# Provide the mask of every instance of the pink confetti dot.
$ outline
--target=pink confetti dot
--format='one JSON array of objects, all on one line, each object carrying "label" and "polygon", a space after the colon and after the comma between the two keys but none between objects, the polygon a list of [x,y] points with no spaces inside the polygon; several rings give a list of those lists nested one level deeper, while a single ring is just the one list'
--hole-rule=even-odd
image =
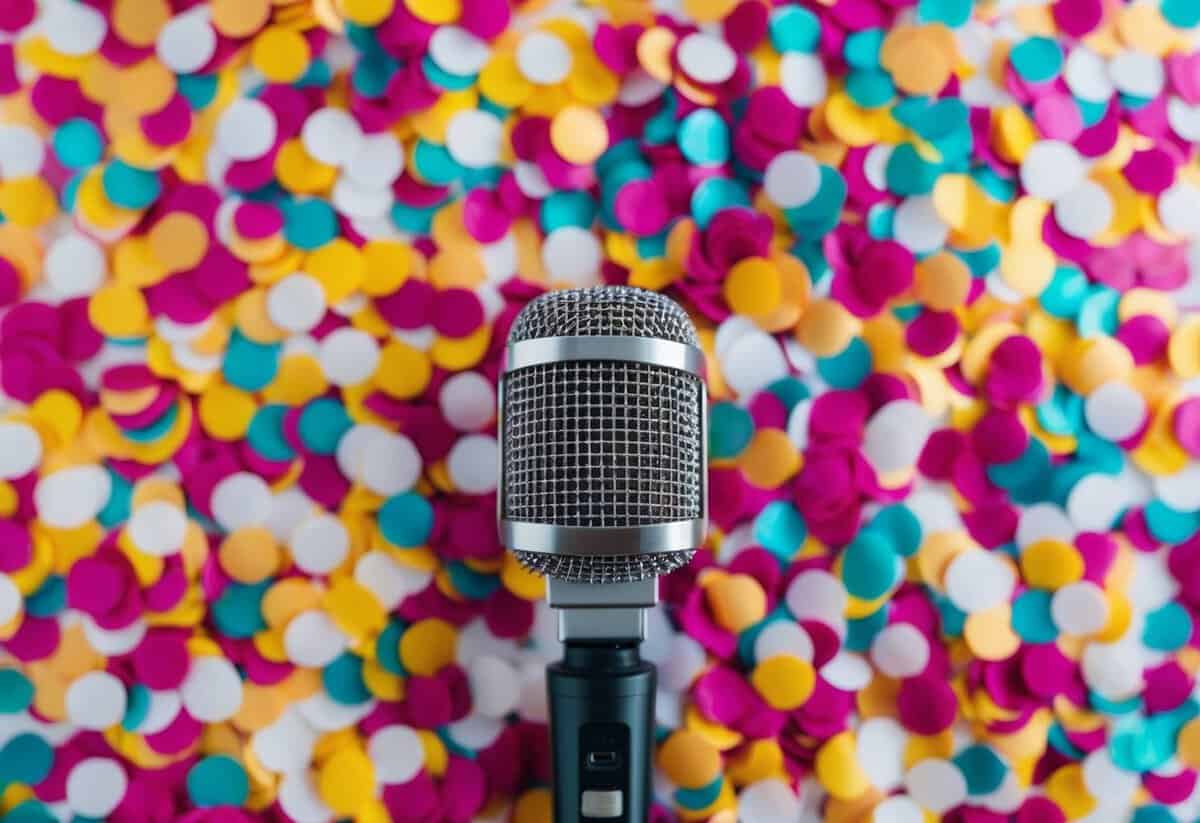
[{"label": "pink confetti dot", "polygon": [[240,204],[234,213],[234,227],[239,235],[249,240],[260,240],[275,236],[282,230],[284,225],[283,216],[279,209],[271,204],[248,201]]}]

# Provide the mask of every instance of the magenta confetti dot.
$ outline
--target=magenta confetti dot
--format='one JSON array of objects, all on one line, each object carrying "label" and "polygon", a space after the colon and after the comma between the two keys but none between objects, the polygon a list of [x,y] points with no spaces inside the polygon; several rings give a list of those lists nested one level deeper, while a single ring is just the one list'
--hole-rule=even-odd
[{"label": "magenta confetti dot", "polygon": [[957,338],[959,333],[959,322],[954,312],[943,312],[927,310],[912,321],[906,329],[906,342],[913,352],[924,357],[933,357],[947,350]]},{"label": "magenta confetti dot", "polygon": [[725,39],[731,48],[740,53],[747,53],[753,50],[763,39],[767,32],[768,10],[766,5],[756,0],[743,0],[722,22]]},{"label": "magenta confetti dot", "polygon": [[1139,366],[1148,365],[1157,361],[1166,353],[1171,331],[1168,326],[1158,317],[1151,315],[1140,315],[1130,318],[1121,324],[1114,336],[1129,350],[1133,357],[1135,364]]},{"label": "magenta confetti dot", "polygon": [[901,723],[913,733],[923,735],[938,734],[951,726],[957,715],[957,699],[950,685],[942,678],[925,675],[904,680],[897,697],[897,708]]},{"label": "magenta confetti dot", "polygon": [[977,422],[972,432],[971,441],[978,455],[987,463],[1005,463],[1016,459],[1024,452],[1029,440],[1029,434],[1017,414],[1012,411],[990,410]]},{"label": "magenta confetti dot", "polygon": [[36,0],[10,0],[0,5],[0,29],[11,34],[15,34],[34,21],[37,9]]},{"label": "magenta confetti dot", "polygon": [[139,680],[151,689],[160,690],[172,689],[180,686],[186,677],[190,664],[186,643],[186,635],[180,632],[169,630],[156,629],[150,631],[133,653],[133,666]]},{"label": "magenta confetti dot", "polygon": [[11,262],[0,256],[0,307],[10,306],[20,298],[22,289],[22,281],[19,271]]},{"label": "magenta confetti dot", "polygon": [[261,240],[276,236],[283,229],[284,221],[282,212],[273,204],[248,201],[239,205],[233,215],[234,227],[238,235],[249,240]]},{"label": "magenta confetti dot", "polygon": [[1200,398],[1193,397],[1185,400],[1176,407],[1173,416],[1173,428],[1175,436],[1180,445],[1193,457],[1200,459]]},{"label": "magenta confetti dot", "polygon": [[376,298],[375,305],[380,314],[393,326],[399,329],[413,330],[428,324],[428,320],[435,297],[434,288],[427,282],[410,276],[392,295]]},{"label": "magenta confetti dot", "polygon": [[1021,653],[1021,674],[1028,689],[1042,699],[1049,700],[1065,691],[1069,686],[1076,670],[1075,664],[1061,652],[1054,643],[1026,646]]},{"label": "magenta confetti dot", "polygon": [[1135,152],[1124,169],[1124,174],[1131,185],[1136,189],[1145,193],[1159,195],[1173,184],[1175,177],[1175,164],[1169,154],[1161,149],[1154,148]]},{"label": "magenta confetti dot", "polygon": [[181,752],[197,741],[205,726],[188,714],[186,710],[180,709],[174,719],[161,731],[145,736],[145,741],[149,747],[160,754],[169,755]]},{"label": "magenta confetti dot", "polygon": [[188,137],[192,124],[192,113],[186,99],[181,94],[175,94],[167,104],[159,111],[142,117],[140,122],[142,130],[148,140],[156,145],[164,147],[176,145]]},{"label": "magenta confetti dot", "polygon": [[508,28],[511,16],[511,10],[508,3],[497,3],[490,0],[462,0],[461,7],[460,24],[477,37],[487,40],[493,40]]},{"label": "magenta confetti dot", "polygon": [[1084,124],[1078,104],[1069,94],[1047,94],[1039,97],[1034,104],[1034,118],[1040,130],[1046,138],[1070,142],[1074,141],[1083,130]]},{"label": "magenta confetti dot", "polygon": [[28,530],[17,523],[7,520],[0,520],[0,572],[9,573],[19,571],[30,563],[33,552],[33,544]]},{"label": "magenta confetti dot", "polygon": [[1094,30],[1101,23],[1104,13],[1104,5],[1102,0],[1057,0],[1052,7],[1052,14],[1060,30],[1074,37],[1080,38]]},{"label": "magenta confetti dot", "polygon": [[57,618],[42,618],[25,615],[16,633],[5,642],[5,649],[20,662],[30,662],[43,659],[50,656],[58,646],[60,638],[60,627]]},{"label": "magenta confetti dot", "polygon": [[465,227],[475,240],[481,243],[492,243],[502,239],[508,232],[511,225],[511,218],[493,192],[482,188],[477,188],[468,193],[463,204],[463,222]]}]

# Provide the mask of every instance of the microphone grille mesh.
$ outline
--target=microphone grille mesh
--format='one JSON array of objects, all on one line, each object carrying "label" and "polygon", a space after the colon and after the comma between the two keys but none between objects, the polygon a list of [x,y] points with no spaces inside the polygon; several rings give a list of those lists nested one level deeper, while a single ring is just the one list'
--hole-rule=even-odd
[{"label": "microphone grille mesh", "polygon": [[509,344],[546,337],[569,336],[630,336],[654,338],[698,346],[695,329],[686,313],[674,302],[653,292],[626,286],[605,286],[552,292],[540,296],[528,304],[517,317],[510,331]]}]

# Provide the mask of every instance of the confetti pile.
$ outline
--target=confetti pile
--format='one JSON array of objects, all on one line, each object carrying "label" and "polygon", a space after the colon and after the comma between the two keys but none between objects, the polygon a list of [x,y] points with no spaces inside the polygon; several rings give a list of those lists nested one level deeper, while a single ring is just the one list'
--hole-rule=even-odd
[{"label": "confetti pile", "polygon": [[0,813],[0,821],[545,823],[551,817],[543,665],[560,654],[542,582],[506,557],[495,530],[495,380],[515,313],[549,287],[628,283],[678,298],[700,326],[711,392],[711,539],[692,566],[666,578],[644,653],[661,666],[653,823],[1194,822],[1200,809],[1200,323],[1200,161],[1200,3],[1195,0],[803,0],[597,0],[581,4],[466,0],[6,0],[0,3]]}]

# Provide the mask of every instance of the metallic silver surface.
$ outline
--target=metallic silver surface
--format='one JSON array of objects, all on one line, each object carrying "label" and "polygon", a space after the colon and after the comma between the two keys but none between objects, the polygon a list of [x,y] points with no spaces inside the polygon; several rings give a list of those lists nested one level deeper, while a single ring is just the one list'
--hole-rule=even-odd
[{"label": "metallic silver surface", "polygon": [[608,584],[642,580],[667,574],[687,565],[695,554],[693,550],[652,554],[597,557],[547,554],[517,550],[513,552],[515,558],[524,566],[530,570],[548,577],[590,584]]},{"label": "metallic silver surface", "polygon": [[652,607],[658,603],[658,578],[652,577],[643,580],[603,585],[596,585],[588,583],[577,583],[551,577],[547,583],[547,602],[551,607],[566,608]]},{"label": "metallic silver surface", "polygon": [[687,315],[678,304],[656,293],[627,286],[603,286],[546,293],[530,302],[517,317],[510,331],[509,345],[525,340],[550,337],[589,335],[609,335],[660,339],[697,346],[696,331]]},{"label": "metallic silver surface", "polygon": [[558,631],[560,641],[601,640],[644,640],[646,631],[646,616],[645,609],[640,607],[619,607],[615,608],[566,608],[558,609],[559,626]]},{"label": "metallic silver surface", "polygon": [[693,550],[703,542],[705,525],[701,519],[691,519],[633,527],[586,527],[560,526],[503,519],[500,532],[502,542],[512,550],[564,555],[585,555],[591,557],[608,557],[628,555]]},{"label": "metallic silver surface", "polygon": [[535,366],[572,361],[599,360],[642,363],[685,371],[702,376],[704,363],[703,351],[695,346],[658,339],[612,336],[562,336],[520,341],[512,344],[507,351],[507,372]]}]

